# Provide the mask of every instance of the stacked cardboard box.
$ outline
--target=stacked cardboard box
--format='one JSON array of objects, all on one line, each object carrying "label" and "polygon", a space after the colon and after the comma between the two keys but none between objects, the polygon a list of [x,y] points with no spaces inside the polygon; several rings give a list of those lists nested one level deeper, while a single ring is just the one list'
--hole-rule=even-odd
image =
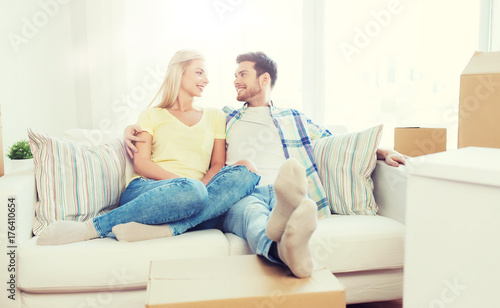
[{"label": "stacked cardboard box", "polygon": [[446,151],[447,133],[446,128],[431,128],[409,127],[401,127],[399,128],[395,128],[394,139],[394,148],[397,152],[413,157],[415,157],[440,152]]},{"label": "stacked cardboard box", "polygon": [[482,147],[500,148],[500,52],[475,52],[473,56],[464,70],[460,78],[459,118],[458,129],[458,148],[473,146]]}]

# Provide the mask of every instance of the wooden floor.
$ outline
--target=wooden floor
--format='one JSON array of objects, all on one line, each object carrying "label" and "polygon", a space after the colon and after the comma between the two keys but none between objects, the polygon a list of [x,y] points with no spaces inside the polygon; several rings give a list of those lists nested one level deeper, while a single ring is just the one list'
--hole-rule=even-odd
[{"label": "wooden floor", "polygon": [[346,308],[402,308],[402,300],[398,300],[394,301],[380,302],[371,303],[355,304],[347,305]]}]

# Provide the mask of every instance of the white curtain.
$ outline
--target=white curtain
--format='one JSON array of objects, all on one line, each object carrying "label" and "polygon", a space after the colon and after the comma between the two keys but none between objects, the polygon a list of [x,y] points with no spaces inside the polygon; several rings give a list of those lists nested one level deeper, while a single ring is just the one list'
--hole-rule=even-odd
[{"label": "white curtain", "polygon": [[125,30],[126,26],[126,1],[106,1],[88,0],[73,2],[71,14],[72,26],[73,51],[75,67],[75,79],[76,95],[80,124],[90,128],[109,130],[115,130],[122,129],[127,123],[124,113],[114,112],[122,104],[118,102],[126,95],[129,72],[127,38]]},{"label": "white curtain", "polygon": [[[81,10],[75,9],[70,19],[78,22],[80,28],[87,30],[75,36],[85,42],[82,52],[83,61],[88,61],[86,76],[76,88],[85,92],[88,83],[89,103],[87,112],[93,128],[106,129],[122,129],[124,125],[135,122],[137,116],[150,102],[162,82],[168,61],[176,50],[188,48],[201,50],[207,56],[210,84],[200,104],[219,108],[228,104],[241,105],[235,102],[235,93],[232,83],[235,66],[235,59],[238,53],[261,49],[278,60],[295,62],[291,68],[283,68],[280,72],[280,78],[285,82],[280,95],[285,104],[301,108],[301,100],[297,100],[295,94],[300,90],[301,40],[301,1],[287,1],[295,13],[287,17],[277,14],[282,12],[277,4],[272,5],[264,1],[208,1],[204,0],[186,1],[175,0],[135,1],[116,1],[86,0],[85,14],[79,15]],[[297,65],[299,71],[287,76],[286,71],[293,71]],[[296,92],[290,90],[291,85]]]}]

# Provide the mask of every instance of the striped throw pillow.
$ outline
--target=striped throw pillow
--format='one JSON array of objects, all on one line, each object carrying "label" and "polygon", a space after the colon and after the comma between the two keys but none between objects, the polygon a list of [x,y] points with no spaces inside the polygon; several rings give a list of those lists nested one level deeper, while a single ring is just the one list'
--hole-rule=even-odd
[{"label": "striped throw pillow", "polygon": [[43,228],[58,220],[85,221],[93,218],[102,213],[110,210],[118,206],[121,195],[125,187],[125,167],[126,155],[122,139],[116,139],[105,144],[97,146],[87,146],[77,142],[56,138],[29,128],[28,135],[33,156],[35,169],[35,178],[38,200],[35,206],[35,216],[33,228],[33,233],[38,236]]},{"label": "striped throw pillow", "polygon": [[373,195],[373,184],[371,176],[376,164],[376,151],[380,142],[383,126],[383,124],[360,132],[333,136],[319,139],[314,144],[314,158],[333,214],[354,215],[375,215],[378,209]]}]

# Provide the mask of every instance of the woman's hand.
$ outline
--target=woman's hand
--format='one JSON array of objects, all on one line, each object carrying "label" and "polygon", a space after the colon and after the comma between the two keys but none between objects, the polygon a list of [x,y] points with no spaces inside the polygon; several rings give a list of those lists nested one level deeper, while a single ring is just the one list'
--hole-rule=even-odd
[{"label": "woman's hand", "polygon": [[135,146],[134,142],[142,142],[142,143],[146,142],[145,140],[136,136],[138,134],[142,132],[142,129],[136,124],[132,125],[130,125],[125,128],[124,133],[125,143],[127,152],[131,158],[132,159],[134,158],[134,154],[138,152],[138,150]]},{"label": "woman's hand", "polygon": [[225,164],[226,156],[225,139],[214,139],[214,144],[211,158],[210,167],[206,174],[201,180],[206,186],[214,176],[214,175],[220,171]]}]

